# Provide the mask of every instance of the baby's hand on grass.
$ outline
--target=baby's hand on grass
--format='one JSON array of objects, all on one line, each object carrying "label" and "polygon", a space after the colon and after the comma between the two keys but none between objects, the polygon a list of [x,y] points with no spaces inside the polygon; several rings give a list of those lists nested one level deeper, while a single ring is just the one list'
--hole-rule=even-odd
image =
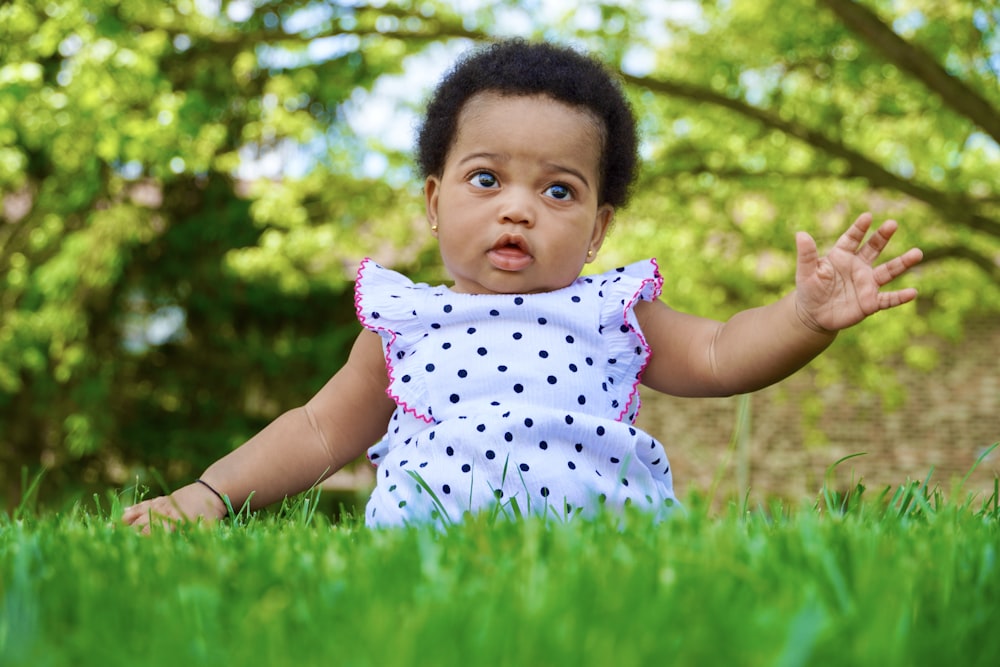
[{"label": "baby's hand on grass", "polygon": [[151,526],[158,526],[167,530],[173,530],[178,524],[203,518],[212,522],[225,516],[229,510],[220,499],[206,487],[197,483],[192,483],[175,491],[171,494],[146,500],[125,509],[121,520],[127,525],[135,527],[145,534],[149,533]]}]

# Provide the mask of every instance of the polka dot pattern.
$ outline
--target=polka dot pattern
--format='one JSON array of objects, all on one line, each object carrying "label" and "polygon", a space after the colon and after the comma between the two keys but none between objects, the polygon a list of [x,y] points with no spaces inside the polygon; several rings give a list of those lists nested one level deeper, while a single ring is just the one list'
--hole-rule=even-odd
[{"label": "polka dot pattern", "polygon": [[390,382],[388,392],[398,405],[384,440],[369,450],[369,459],[382,470],[365,515],[370,525],[394,525],[423,520],[459,521],[465,512],[516,506],[520,511],[569,517],[594,511],[604,505],[623,507],[627,502],[659,513],[675,503],[670,468],[662,444],[632,426],[639,408],[638,385],[650,353],[633,311],[637,301],[658,299],[662,283],[655,261],[641,262],[597,276],[582,278],[562,290],[533,295],[463,295],[442,287],[417,284],[366,259],[359,270],[356,292],[357,313],[363,325],[381,335]]}]

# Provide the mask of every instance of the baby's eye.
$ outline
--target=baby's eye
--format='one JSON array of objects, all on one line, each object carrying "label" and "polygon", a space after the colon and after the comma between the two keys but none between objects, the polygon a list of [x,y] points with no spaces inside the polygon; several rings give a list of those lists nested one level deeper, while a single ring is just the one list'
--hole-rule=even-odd
[{"label": "baby's eye", "polygon": [[489,172],[481,171],[473,174],[468,180],[469,183],[475,187],[482,188],[492,188],[497,186],[497,177]]},{"label": "baby's eye", "polygon": [[558,200],[565,200],[572,199],[573,195],[572,191],[568,186],[561,184],[555,184],[550,186],[545,190],[545,194],[548,196]]}]

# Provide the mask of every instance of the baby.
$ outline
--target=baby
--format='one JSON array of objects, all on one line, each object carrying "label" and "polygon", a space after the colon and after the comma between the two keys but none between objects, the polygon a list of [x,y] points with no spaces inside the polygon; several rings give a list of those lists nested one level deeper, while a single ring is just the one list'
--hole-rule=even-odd
[{"label": "baby", "polygon": [[866,241],[872,216],[860,215],[824,258],[809,235],[797,233],[796,289],[775,303],[741,312],[724,323],[675,311],[659,300],[663,279],[652,258],[599,275],[581,277],[581,271],[599,252],[617,209],[624,205],[637,168],[635,119],[615,78],[597,61],[569,49],[514,40],[476,50],[461,60],[436,88],[418,138],[418,162],[425,178],[426,217],[453,285],[425,286],[365,259],[355,282],[357,314],[363,327],[346,363],[308,403],[285,413],[242,446],[211,465],[196,482],[126,509],[123,521],[147,530],[150,523],[225,516],[226,505],[259,507],[305,490],[366,452],[377,469],[377,483],[364,513],[367,525],[388,526],[430,521],[455,522],[468,513],[497,508],[510,515],[541,514],[563,518],[631,505],[662,516],[676,503],[670,465],[662,443],[632,425],[639,408],[639,385],[678,396],[722,396],[754,391],[789,376],[828,346],[839,331],[875,313],[913,300],[916,290],[881,291],[885,285],[921,261],[916,248],[878,266],[873,265],[898,227],[885,221]]}]

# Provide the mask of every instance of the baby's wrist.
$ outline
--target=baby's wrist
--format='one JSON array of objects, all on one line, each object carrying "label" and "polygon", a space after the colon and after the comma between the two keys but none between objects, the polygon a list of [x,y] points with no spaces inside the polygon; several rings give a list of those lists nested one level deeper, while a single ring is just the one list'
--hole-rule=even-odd
[{"label": "baby's wrist", "polygon": [[797,297],[793,299],[793,305],[795,316],[795,320],[800,325],[815,334],[831,338],[836,336],[839,330],[835,329],[830,329],[821,325],[815,317],[800,303]]},{"label": "baby's wrist", "polygon": [[228,514],[230,503],[228,496],[218,490],[213,486],[201,478],[195,480],[194,485],[199,487],[204,491],[208,493],[212,499],[212,504],[216,511],[216,517],[221,518]]}]

